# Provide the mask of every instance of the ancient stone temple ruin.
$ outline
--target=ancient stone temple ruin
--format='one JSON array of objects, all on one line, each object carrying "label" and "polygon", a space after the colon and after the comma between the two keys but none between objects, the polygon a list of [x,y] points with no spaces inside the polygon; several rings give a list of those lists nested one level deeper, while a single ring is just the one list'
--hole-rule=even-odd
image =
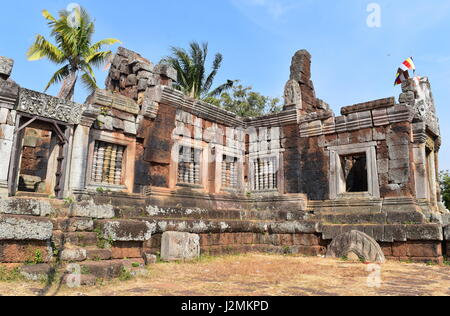
[{"label": "ancient stone temple ruin", "polygon": [[16,263],[32,261],[38,252],[42,262],[75,262],[89,269],[95,277],[114,277],[126,263],[126,258],[143,263],[154,260],[153,255],[161,255],[163,260],[180,260],[194,258],[201,254],[260,252],[345,256],[351,252],[367,260],[381,261],[385,258],[439,263],[450,254],[448,212],[442,204],[438,179],[441,138],[435,106],[428,77],[415,77],[404,83],[398,101],[392,97],[344,107],[339,115],[333,113],[327,103],[317,98],[311,76],[311,55],[302,49],[293,56],[290,77],[285,89],[285,105],[282,112],[262,117],[244,119],[210,104],[188,98],[176,89],[177,72],[165,64],[156,65],[134,52],[121,47],[114,58],[104,90],[96,90],[83,105],[63,100],[21,87],[9,78],[13,67],[13,60],[0,57],[0,262]]}]

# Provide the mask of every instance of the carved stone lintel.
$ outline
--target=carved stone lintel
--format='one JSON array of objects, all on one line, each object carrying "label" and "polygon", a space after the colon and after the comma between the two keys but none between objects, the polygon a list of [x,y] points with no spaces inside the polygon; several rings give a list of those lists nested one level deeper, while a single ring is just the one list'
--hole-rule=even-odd
[{"label": "carved stone lintel", "polygon": [[20,88],[19,99],[17,110],[23,112],[30,114],[60,121],[71,124],[79,124],[81,119],[84,107],[83,105],[70,101],[54,97],[31,90]]}]

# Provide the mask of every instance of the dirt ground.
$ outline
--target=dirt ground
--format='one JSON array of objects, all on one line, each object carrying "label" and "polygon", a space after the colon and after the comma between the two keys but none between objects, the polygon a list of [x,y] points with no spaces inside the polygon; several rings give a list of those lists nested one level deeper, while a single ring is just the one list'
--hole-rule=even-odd
[{"label": "dirt ground", "polygon": [[[159,263],[148,268],[149,272],[148,276],[136,277],[128,281],[109,281],[97,286],[72,289],[65,287],[51,289],[47,295],[80,296],[265,296],[419,296],[450,296],[450,266],[430,266],[423,264],[416,264],[389,262],[381,266],[381,284],[380,288],[370,287],[378,284],[376,269],[368,272],[373,267],[362,263],[318,258],[251,254],[239,256],[230,256],[215,258],[203,258],[193,263]],[[38,295],[44,286],[40,283],[12,282],[1,282],[0,287],[0,295]]]}]

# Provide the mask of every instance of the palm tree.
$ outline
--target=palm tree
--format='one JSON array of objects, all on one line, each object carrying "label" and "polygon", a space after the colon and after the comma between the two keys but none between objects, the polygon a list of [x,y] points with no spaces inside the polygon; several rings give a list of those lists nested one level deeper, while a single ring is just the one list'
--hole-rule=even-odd
[{"label": "palm tree", "polygon": [[210,91],[215,77],[220,69],[223,59],[223,57],[220,53],[216,54],[213,62],[211,74],[207,75],[205,66],[208,53],[208,44],[206,43],[200,44],[196,42],[191,42],[190,44],[189,51],[181,48],[172,47],[172,56],[164,58],[163,62],[170,65],[178,71],[178,81],[176,87],[189,97],[199,99],[204,99],[208,97],[214,97],[233,87],[234,81],[230,80],[211,91]]},{"label": "palm tree", "polygon": [[52,44],[41,35],[37,35],[34,43],[27,52],[27,56],[30,61],[39,60],[45,58],[58,65],[64,65],[59,70],[55,72],[45,88],[46,92],[52,85],[63,82],[58,97],[69,100],[73,99],[76,83],[80,74],[82,82],[88,90],[92,91],[97,88],[97,82],[93,71],[93,67],[98,67],[107,62],[112,54],[111,51],[101,51],[104,46],[120,43],[117,39],[110,38],[102,40],[92,45],[92,38],[95,29],[94,24],[86,11],[80,7],[77,13],[77,22],[75,26],[72,20],[71,12],[65,10],[59,11],[59,19],[55,19],[48,11],[44,10],[42,13],[48,24],[51,30],[51,36],[56,40],[56,45]]}]

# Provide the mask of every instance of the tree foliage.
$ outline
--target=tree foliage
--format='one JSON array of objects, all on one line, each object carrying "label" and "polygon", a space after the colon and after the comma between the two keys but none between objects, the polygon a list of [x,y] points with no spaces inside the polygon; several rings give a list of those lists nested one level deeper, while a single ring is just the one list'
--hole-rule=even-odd
[{"label": "tree foliage", "polygon": [[257,92],[253,91],[253,87],[248,87],[238,84],[239,85],[234,85],[231,91],[222,93],[218,98],[209,97],[204,100],[208,102],[231,112],[235,113],[239,116],[244,118],[260,116],[281,111],[282,107],[280,104],[280,99],[276,98],[267,97]]},{"label": "tree foliage", "polygon": [[58,20],[45,10],[41,13],[48,22],[48,25],[51,30],[51,35],[54,39],[56,44],[51,43],[43,35],[36,35],[35,41],[29,49],[27,53],[27,58],[31,61],[39,60],[45,58],[58,65],[62,66],[59,70],[55,72],[45,88],[46,92],[52,85],[63,82],[63,85],[58,96],[62,98],[69,99],[73,97],[75,86],[79,75],[81,75],[81,80],[85,87],[91,91],[97,89],[97,84],[93,69],[95,67],[99,67],[109,60],[112,53],[111,51],[102,51],[102,47],[120,43],[119,40],[111,38],[104,39],[92,44],[92,38],[95,31],[94,23],[87,12],[83,8],[79,7],[76,12],[76,26],[73,22],[73,13],[66,10],[60,11]]},{"label": "tree foliage", "polygon": [[440,178],[441,192],[444,203],[447,209],[450,209],[450,173],[448,170],[440,173]]},{"label": "tree foliage", "polygon": [[214,89],[211,90],[214,80],[222,64],[223,57],[220,53],[216,54],[213,63],[211,72],[207,74],[206,65],[208,53],[208,43],[204,43],[200,44],[196,42],[191,42],[188,50],[176,47],[172,47],[172,56],[164,58],[162,62],[169,64],[178,72],[178,80],[176,87],[189,97],[197,99],[203,99],[209,97],[215,97],[233,86],[234,81],[230,80]]}]

